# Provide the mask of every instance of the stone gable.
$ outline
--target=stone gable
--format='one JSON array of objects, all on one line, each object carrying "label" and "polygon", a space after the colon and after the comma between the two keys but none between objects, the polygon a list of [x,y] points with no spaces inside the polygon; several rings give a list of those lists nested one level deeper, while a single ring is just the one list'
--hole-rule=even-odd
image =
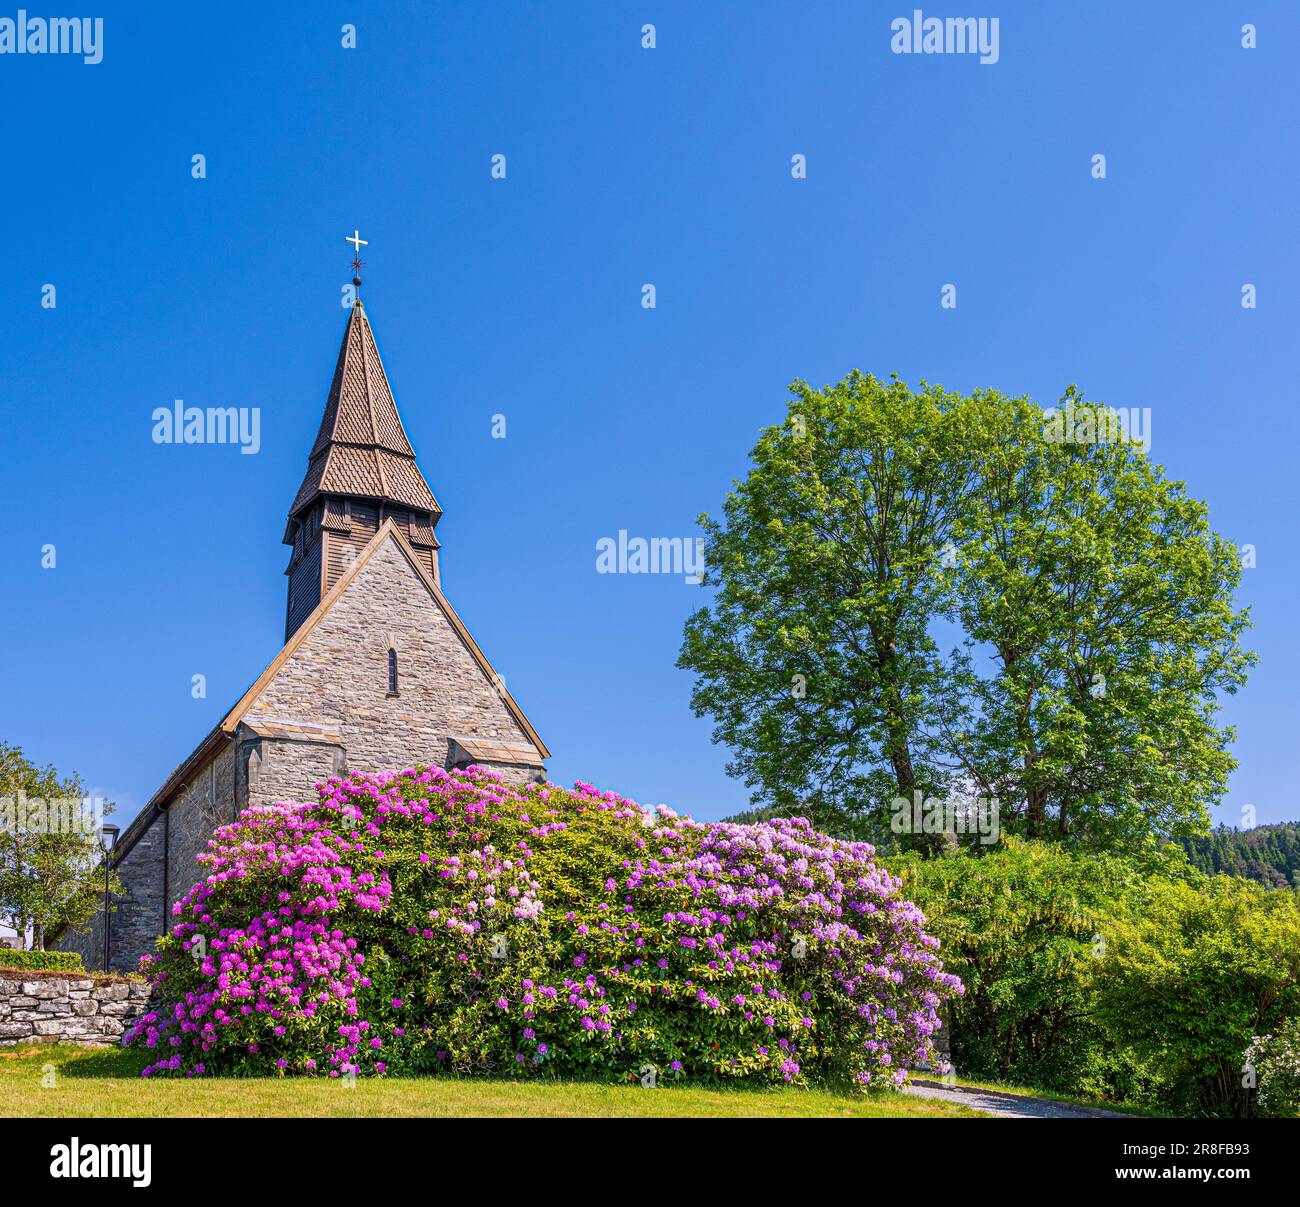
[{"label": "stone gable", "polygon": [[[392,534],[385,538],[307,636],[247,709],[245,722],[324,727],[337,731],[344,766],[367,770],[398,769],[421,763],[445,766],[453,737],[464,735],[533,748],[532,742]],[[263,743],[249,802],[285,799],[298,776],[310,773],[317,780],[336,771],[329,742],[305,740],[296,742]],[[397,653],[398,692],[389,695],[388,649]]]}]

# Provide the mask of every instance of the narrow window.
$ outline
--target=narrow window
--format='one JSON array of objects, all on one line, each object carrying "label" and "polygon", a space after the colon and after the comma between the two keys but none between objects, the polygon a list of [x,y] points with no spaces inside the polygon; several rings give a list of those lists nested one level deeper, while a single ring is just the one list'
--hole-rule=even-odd
[{"label": "narrow window", "polygon": [[388,651],[388,695],[398,695],[397,661],[397,657],[395,649],[391,648]]}]

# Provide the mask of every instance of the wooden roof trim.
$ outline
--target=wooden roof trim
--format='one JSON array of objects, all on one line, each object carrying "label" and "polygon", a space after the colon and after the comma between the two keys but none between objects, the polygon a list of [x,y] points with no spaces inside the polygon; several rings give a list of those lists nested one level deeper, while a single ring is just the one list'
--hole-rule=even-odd
[{"label": "wooden roof trim", "polygon": [[391,536],[464,643],[480,668],[500,689],[500,694],[508,710],[544,758],[550,758],[550,752],[437,585],[393,520],[388,517],[350,566],[221,723],[220,731],[232,735],[244,716],[269,684],[318,625],[334,604],[382,545],[384,539]]}]

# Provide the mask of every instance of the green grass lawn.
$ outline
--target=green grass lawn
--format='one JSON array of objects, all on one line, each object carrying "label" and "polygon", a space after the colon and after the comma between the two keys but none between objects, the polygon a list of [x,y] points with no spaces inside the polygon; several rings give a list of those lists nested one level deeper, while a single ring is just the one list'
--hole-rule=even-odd
[{"label": "green grass lawn", "polygon": [[506,1080],[439,1078],[362,1078],[350,1089],[333,1079],[260,1078],[140,1079],[139,1070],[148,1060],[141,1053],[56,1046],[0,1049],[0,1117],[59,1116],[85,1117],[336,1116],[524,1116],[535,1117],[648,1116],[709,1117],[983,1117],[965,1107],[894,1093],[850,1095],[822,1090],[782,1089],[706,1089],[672,1086],[653,1090],[588,1082],[517,1082]]}]

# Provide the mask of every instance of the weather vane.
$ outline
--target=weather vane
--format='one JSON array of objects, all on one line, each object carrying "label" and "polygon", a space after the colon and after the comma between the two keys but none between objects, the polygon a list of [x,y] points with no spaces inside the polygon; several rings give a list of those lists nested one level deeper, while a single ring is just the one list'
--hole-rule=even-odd
[{"label": "weather vane", "polygon": [[353,285],[359,289],[361,285],[360,271],[363,266],[363,262],[360,258],[360,248],[368,245],[368,241],[360,238],[358,229],[354,228],[354,234],[350,237],[345,237],[345,241],[354,245],[354,252],[353,266],[354,272]]}]

